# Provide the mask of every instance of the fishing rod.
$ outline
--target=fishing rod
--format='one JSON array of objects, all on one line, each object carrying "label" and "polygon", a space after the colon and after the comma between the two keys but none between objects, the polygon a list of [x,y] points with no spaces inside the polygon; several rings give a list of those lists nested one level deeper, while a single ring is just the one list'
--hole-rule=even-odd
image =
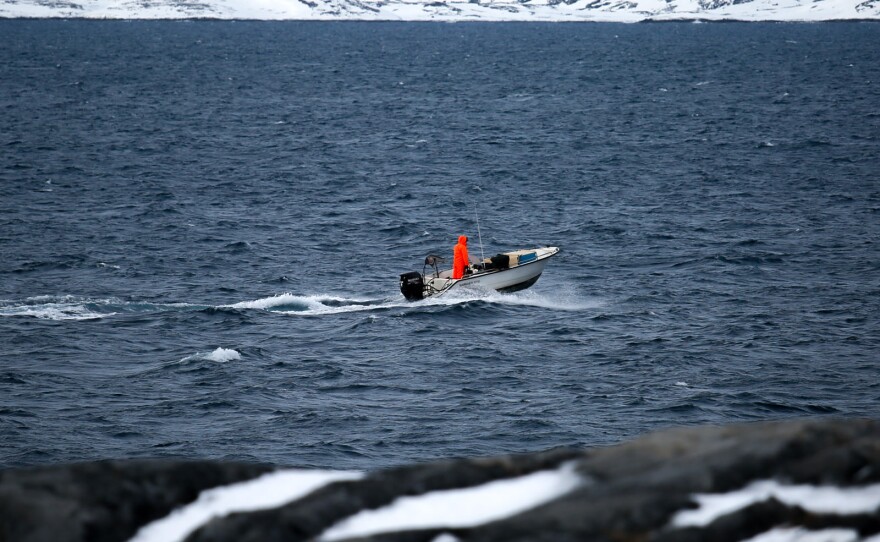
[{"label": "fishing rod", "polygon": [[479,217],[478,218],[476,203],[472,202],[474,210],[477,225],[478,229],[478,239],[480,244],[481,254],[481,262],[485,260],[485,257],[483,251],[483,247],[480,228]]}]

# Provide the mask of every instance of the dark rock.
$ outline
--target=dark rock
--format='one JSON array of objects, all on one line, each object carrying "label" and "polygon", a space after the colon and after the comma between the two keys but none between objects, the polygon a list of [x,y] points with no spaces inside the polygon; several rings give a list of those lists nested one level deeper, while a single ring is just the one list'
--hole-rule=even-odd
[{"label": "dark rock", "polygon": [[134,535],[139,527],[166,515],[177,506],[193,501],[204,490],[253,478],[271,470],[269,466],[201,461],[130,460],[126,461],[108,461],[5,471],[0,472],[0,541],[21,542],[105,542],[126,540]]},{"label": "dark rock", "polygon": [[652,538],[650,542],[697,542],[701,541],[724,542],[738,542],[746,538],[751,538],[781,525],[802,527],[811,530],[821,530],[833,528],[841,528],[850,529],[864,536],[880,531],[880,517],[876,514],[859,514],[843,516],[832,514],[812,514],[796,506],[788,506],[772,498],[766,501],[753,504],[736,512],[724,516],[704,528],[686,528],[664,532]]},{"label": "dark rock", "polygon": [[[392,542],[429,541],[442,532],[453,532],[461,541],[524,541],[607,540],[696,539],[711,540],[696,529],[669,530],[668,526],[675,513],[691,505],[693,493],[728,492],[748,485],[751,481],[776,478],[791,483],[851,485],[875,480],[880,466],[878,423],[867,421],[804,420],[787,422],[679,429],[656,433],[627,444],[582,452],[560,451],[550,454],[489,460],[444,462],[375,473],[362,481],[330,485],[306,498],[275,510],[246,514],[236,514],[214,521],[189,537],[188,542],[310,540],[332,524],[360,510],[378,508],[398,496],[477,485],[493,479],[515,476],[559,465],[564,461],[576,458],[579,472],[593,481],[569,495],[518,516],[471,529],[439,530],[378,535],[363,540]],[[755,535],[750,523],[728,524],[723,529],[731,539],[742,540]],[[763,522],[771,526],[782,524],[790,515],[784,510],[775,521]]]},{"label": "dark rock", "polygon": [[[783,484],[851,486],[880,483],[880,423],[868,420],[837,420],[821,419],[668,430],[616,446],[587,450],[555,450],[534,454],[482,459],[459,459],[377,471],[360,480],[332,483],[300,499],[274,509],[234,514],[213,520],[188,536],[188,542],[312,541],[332,525],[360,511],[380,508],[400,497],[419,495],[432,491],[470,487],[548,469],[573,461],[585,484],[562,497],[509,518],[470,528],[441,528],[379,534],[358,539],[362,542],[430,542],[445,532],[464,542],[559,542],[591,540],[655,542],[744,540],[779,526],[797,526],[807,529],[847,528],[867,537],[880,531],[880,511],[844,515],[815,513],[771,499],[754,503],[699,527],[677,527],[671,522],[677,513],[695,506],[694,494],[732,492],[760,480],[774,480]],[[174,506],[192,501],[202,489],[255,477],[269,469],[265,466],[207,463],[168,463],[135,461],[100,463],[0,472],[0,540],[125,541],[142,525],[169,512]]]},{"label": "dark rock", "polygon": [[[843,486],[865,483],[864,472],[874,473],[880,465],[880,455],[869,453],[880,445],[880,425],[871,421],[843,421],[826,419],[683,429],[656,433],[630,443],[589,452],[579,462],[579,471],[593,479],[594,483],[544,506],[509,519],[474,529],[459,538],[463,541],[516,541],[537,540],[529,534],[558,532],[578,540],[651,540],[662,536],[664,540],[717,540],[702,533],[694,537],[680,529],[670,530],[669,524],[676,512],[687,508],[693,494],[730,492],[757,480],[775,479],[794,484],[822,482]],[[745,540],[754,535],[750,529],[734,529],[734,525],[728,525],[722,530],[735,540]],[[772,525],[785,525],[787,514],[782,514]]]},{"label": "dark rock", "polygon": [[262,542],[308,540],[320,534],[335,523],[362,510],[379,508],[402,496],[417,495],[431,491],[469,487],[500,479],[525,475],[536,471],[554,468],[563,462],[581,456],[584,452],[573,450],[555,450],[536,454],[488,459],[462,459],[396,468],[373,473],[358,482],[338,482],[327,486],[298,501],[278,509],[246,514],[235,514],[213,521],[189,537],[188,542],[215,540],[235,540],[241,542]]}]

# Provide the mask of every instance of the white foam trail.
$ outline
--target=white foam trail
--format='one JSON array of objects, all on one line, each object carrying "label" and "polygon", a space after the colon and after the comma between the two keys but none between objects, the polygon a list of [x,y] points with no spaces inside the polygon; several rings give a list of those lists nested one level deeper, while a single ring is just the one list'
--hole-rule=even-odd
[{"label": "white foam trail", "polygon": [[721,494],[698,494],[693,497],[698,505],[697,509],[678,512],[672,521],[675,527],[704,526],[709,524],[719,517],[735,512],[755,503],[764,501],[772,497],[787,505],[800,507],[812,513],[834,513],[842,515],[875,512],[880,506],[880,484],[855,487],[818,486],[802,485],[782,485],[775,481],[757,481],[739,490]]},{"label": "white foam trail", "polygon": [[[532,291],[503,294],[498,292],[462,288],[440,296],[412,303],[397,295],[383,299],[349,298],[330,295],[297,295],[285,293],[253,300],[218,306],[218,308],[265,310],[289,315],[310,316],[381,310],[397,308],[412,308],[436,306],[450,306],[479,300],[500,305],[527,306],[566,311],[576,311],[600,307],[604,304],[601,300],[579,298],[576,294],[558,290],[551,296]],[[122,313],[137,312],[154,312],[207,309],[212,306],[180,302],[159,304],[131,302],[124,302],[118,299],[90,299],[73,296],[46,296],[27,297],[24,301],[6,300],[0,301],[0,316],[27,316],[55,320],[84,320],[104,318]]]},{"label": "white foam trail", "polygon": [[[576,295],[560,293],[548,296],[533,291],[504,294],[493,291],[461,289],[436,298],[431,298],[414,303],[407,301],[400,296],[382,299],[348,298],[331,295],[297,295],[285,293],[253,300],[218,306],[218,308],[269,310],[283,314],[307,316],[369,311],[397,308],[413,308],[429,306],[450,306],[480,300],[495,304],[539,307],[554,310],[575,311],[599,307],[604,303],[600,301],[579,299]],[[7,300],[0,301],[0,316],[26,316],[54,320],[85,320],[105,318],[122,313],[135,312],[154,312],[207,309],[211,306],[180,302],[162,304],[126,302],[114,298],[104,299],[91,299],[74,296],[55,296],[46,295],[27,298],[23,301]],[[98,312],[102,308],[108,312]]]},{"label": "white foam trail", "polygon": [[84,320],[105,318],[124,313],[141,312],[161,312],[171,310],[199,310],[209,308],[209,305],[195,305],[187,303],[154,304],[150,303],[126,302],[116,298],[98,299],[92,299],[69,295],[62,296],[42,295],[27,298],[23,300],[6,300],[0,301],[0,316],[27,316],[55,320]]},{"label": "white foam trail", "polygon": [[0,315],[5,316],[29,316],[41,319],[56,320],[87,320],[98,319],[113,315],[117,313],[98,313],[90,311],[86,307],[78,305],[70,306],[4,308],[0,310]]},{"label": "white foam trail", "polygon": [[307,311],[281,311],[283,314],[290,315],[313,316],[318,315],[328,315],[355,312],[361,312],[394,308],[401,306],[405,306],[405,302],[396,303],[392,302],[373,305],[348,305],[335,307],[329,306],[323,306]]},{"label": "white foam trail", "polygon": [[191,533],[214,518],[228,515],[232,513],[274,508],[296,500],[332,482],[347,480],[356,480],[362,478],[363,473],[351,471],[318,471],[291,469],[265,474],[257,479],[203,491],[195,502],[175,510],[168,516],[142,527],[131,540],[131,542],[176,542],[184,540]]},{"label": "white foam trail", "polygon": [[0,316],[27,316],[52,320],[87,320],[103,318],[117,314],[116,312],[101,313],[90,309],[86,305],[109,305],[119,303],[116,299],[89,300],[72,296],[51,296],[46,295],[27,298],[23,301],[6,301],[0,304]]},{"label": "white foam trail", "polygon": [[[290,314],[309,315],[372,310],[394,306],[397,303],[384,303],[380,300],[376,300],[353,298],[346,298],[329,295],[307,295],[303,296],[287,293],[286,293],[250,301],[246,301],[222,306],[222,308],[247,309],[256,309],[261,310],[280,309],[275,311],[284,314]],[[291,306],[294,310],[282,310]]]},{"label": "white foam trail", "polygon": [[596,299],[584,299],[571,292],[561,291],[549,296],[533,290],[523,291],[512,293],[503,293],[492,290],[462,289],[454,290],[436,299],[428,299],[424,303],[449,304],[455,304],[480,300],[502,305],[526,306],[565,311],[578,311],[598,308],[604,305],[603,301]]},{"label": "white foam trail", "polygon": [[326,315],[353,312],[359,312],[386,309],[412,305],[401,297],[385,299],[346,298],[332,295],[296,295],[289,293],[285,293],[250,301],[244,301],[229,305],[224,305],[220,308],[269,310],[281,314],[303,316]]},{"label": "white foam trail", "polygon": [[292,305],[300,305],[311,306],[309,297],[297,296],[288,293],[276,295],[251,301],[245,301],[229,305],[221,306],[225,308],[244,309],[261,309],[266,310],[274,307]]},{"label": "white foam trail", "polygon": [[331,527],[319,537],[319,541],[330,542],[347,538],[369,536],[379,533],[414,529],[472,527],[508,517],[543,504],[568,493],[584,482],[576,473],[573,463],[564,465],[557,470],[541,471],[516,478],[496,481],[470,488],[429,492],[418,496],[400,497],[388,506],[374,510],[365,510]]},{"label": "white foam trail", "polygon": [[597,308],[605,305],[602,301],[594,299],[585,299],[579,298],[573,295],[549,296],[532,291],[526,291],[509,294],[494,293],[491,299],[494,302],[504,303],[514,305],[531,306],[555,310],[570,311],[578,311]]}]

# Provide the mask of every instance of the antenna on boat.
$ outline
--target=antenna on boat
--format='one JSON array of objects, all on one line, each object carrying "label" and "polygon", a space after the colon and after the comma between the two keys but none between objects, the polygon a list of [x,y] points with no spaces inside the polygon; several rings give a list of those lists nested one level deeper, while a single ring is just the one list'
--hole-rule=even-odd
[{"label": "antenna on boat", "polygon": [[480,245],[481,253],[481,261],[485,260],[483,250],[483,246],[481,236],[480,226],[477,211],[476,203],[472,202],[473,204],[478,231],[478,237]]}]

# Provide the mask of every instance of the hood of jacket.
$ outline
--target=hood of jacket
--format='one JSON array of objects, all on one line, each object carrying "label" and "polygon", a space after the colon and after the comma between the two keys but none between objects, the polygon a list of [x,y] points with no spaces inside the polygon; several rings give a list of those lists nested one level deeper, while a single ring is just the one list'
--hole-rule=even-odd
[{"label": "hood of jacket", "polygon": [[458,243],[461,244],[466,245],[467,243],[467,236],[463,235],[460,235],[458,239]]}]

